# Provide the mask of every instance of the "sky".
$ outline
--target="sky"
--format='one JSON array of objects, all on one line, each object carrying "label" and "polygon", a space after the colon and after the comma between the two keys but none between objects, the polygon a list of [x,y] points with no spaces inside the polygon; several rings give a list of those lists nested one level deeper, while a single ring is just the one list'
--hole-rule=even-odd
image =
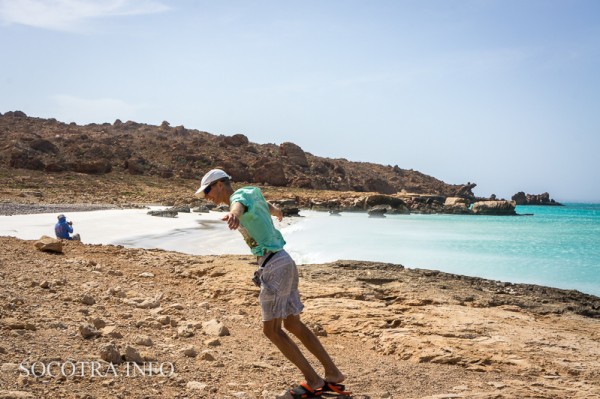
[{"label": "sky", "polygon": [[0,0],[0,112],[20,110],[31,116],[85,124],[132,120],[157,125],[163,121],[216,134],[244,134],[256,144],[293,142],[314,155],[383,164],[417,170],[452,184],[476,183],[475,195],[509,198],[518,191],[535,194],[549,192],[553,199],[566,202],[600,202],[600,32],[600,0],[305,0],[301,1],[107,0]]}]

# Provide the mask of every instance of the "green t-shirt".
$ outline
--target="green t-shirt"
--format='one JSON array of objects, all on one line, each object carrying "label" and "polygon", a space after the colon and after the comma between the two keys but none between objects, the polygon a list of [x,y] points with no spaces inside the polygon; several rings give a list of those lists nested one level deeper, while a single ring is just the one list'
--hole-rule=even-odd
[{"label": "green t-shirt", "polygon": [[259,188],[248,186],[239,189],[230,196],[230,205],[238,201],[245,206],[246,210],[240,218],[241,225],[239,229],[254,255],[259,256],[263,256],[267,251],[276,252],[282,250],[286,242],[281,234],[274,226],[269,210],[269,206],[267,202]]}]

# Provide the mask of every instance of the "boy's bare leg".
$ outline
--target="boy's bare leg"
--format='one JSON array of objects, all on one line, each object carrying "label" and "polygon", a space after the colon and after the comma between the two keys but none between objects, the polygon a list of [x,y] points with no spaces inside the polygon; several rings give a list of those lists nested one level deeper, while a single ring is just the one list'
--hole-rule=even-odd
[{"label": "boy's bare leg", "polygon": [[289,315],[284,321],[284,327],[298,338],[302,343],[322,364],[325,370],[325,374],[324,379],[329,382],[336,383],[340,383],[345,380],[345,376],[336,366],[328,353],[323,346],[318,338],[314,334],[300,319],[300,315]]},{"label": "boy's bare leg", "polygon": [[263,332],[271,342],[273,342],[286,358],[292,362],[301,371],[305,378],[308,385],[314,388],[320,388],[324,385],[324,381],[316,372],[301,352],[297,345],[292,340],[282,329],[282,319],[275,319],[263,322]]}]

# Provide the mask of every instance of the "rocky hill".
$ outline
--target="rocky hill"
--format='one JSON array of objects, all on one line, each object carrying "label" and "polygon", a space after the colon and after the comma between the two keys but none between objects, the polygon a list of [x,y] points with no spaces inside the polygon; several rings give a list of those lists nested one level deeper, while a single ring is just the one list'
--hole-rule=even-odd
[{"label": "rocky hill", "polygon": [[457,196],[473,196],[469,186],[453,185],[416,171],[393,166],[320,157],[306,152],[296,144],[285,142],[278,145],[252,143],[243,133],[231,136],[217,135],[180,126],[173,127],[166,121],[157,126],[128,121],[80,126],[74,123],[67,124],[56,120],[30,117],[19,110],[0,114],[0,167],[42,171],[50,173],[73,172],[102,176],[118,170],[132,175],[155,176],[167,178],[199,179],[209,168],[222,167],[238,182],[260,183],[272,186],[342,191],[373,192],[392,194],[400,192],[432,194],[448,197]]}]

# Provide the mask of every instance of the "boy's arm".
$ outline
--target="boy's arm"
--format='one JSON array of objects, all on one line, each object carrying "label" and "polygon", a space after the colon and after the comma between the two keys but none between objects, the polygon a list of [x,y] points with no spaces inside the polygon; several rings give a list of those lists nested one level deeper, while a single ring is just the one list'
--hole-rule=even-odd
[{"label": "boy's arm", "polygon": [[229,228],[233,230],[238,229],[240,222],[240,218],[245,211],[245,207],[242,203],[238,202],[234,202],[230,207],[230,212],[221,219],[227,222]]}]

